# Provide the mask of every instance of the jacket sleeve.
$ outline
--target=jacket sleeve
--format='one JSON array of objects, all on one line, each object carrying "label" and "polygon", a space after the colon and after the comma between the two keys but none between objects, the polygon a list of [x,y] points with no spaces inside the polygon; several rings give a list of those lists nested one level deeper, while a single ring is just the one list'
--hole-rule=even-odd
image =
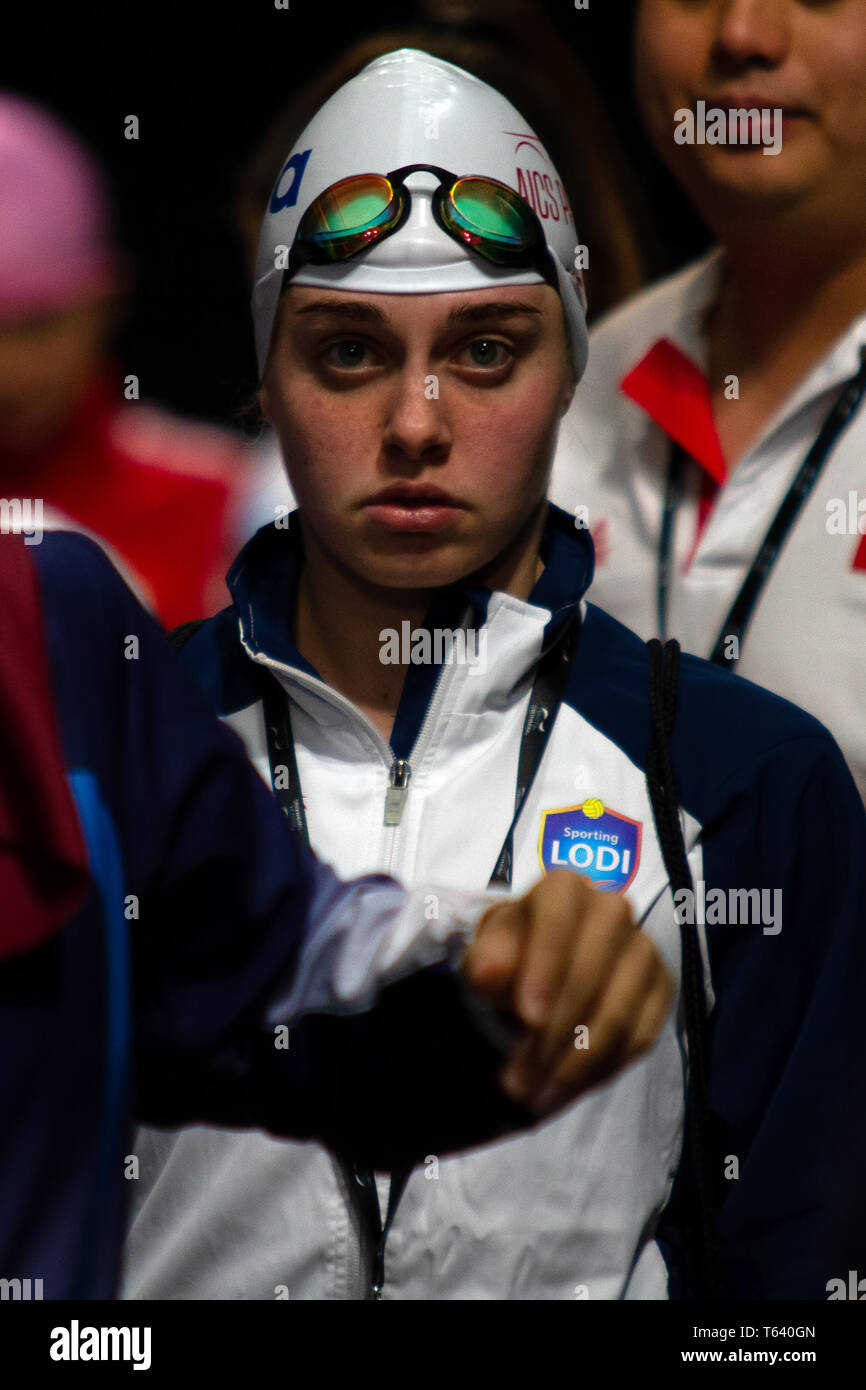
[{"label": "jacket sleeve", "polygon": [[[160,925],[137,948],[136,1067],[137,1114],[141,1122],[168,1125],[198,1121],[264,1128],[287,1137],[319,1139],[373,1167],[389,1168],[468,1147],[533,1121],[501,1094],[496,1079],[503,1056],[483,1038],[463,1002],[458,955],[490,897],[422,889],[408,891],[383,874],[345,883],[296,843],[277,804],[246,763],[246,754],[232,734],[227,762],[188,802],[173,839],[179,871],[170,873],[146,915]],[[186,849],[197,803],[213,836],[224,825],[227,842],[198,864]],[[255,900],[267,881],[273,885],[264,905]],[[432,901],[440,917],[425,920]]]},{"label": "jacket sleeve", "polygon": [[[706,933],[715,1002],[710,1018],[709,1092],[717,1123],[713,1140],[720,1201],[719,1238],[723,1280],[728,1296],[756,1299],[827,1299],[829,1280],[846,1275],[839,1265],[840,1167],[866,1062],[866,1010],[862,999],[866,968],[866,816],[852,778],[834,741],[812,720],[813,733],[783,743],[759,765],[732,779],[723,816],[704,830]],[[671,1297],[693,1297],[696,1277],[687,1234],[693,1229],[694,1172],[687,1124],[684,1151],[670,1201],[659,1226],[659,1239],[669,1267]],[[715,924],[710,893],[721,888],[729,905],[732,890],[760,889],[762,893],[760,920],[741,925]]]},{"label": "jacket sleeve", "polygon": [[140,606],[96,545],[72,534],[47,537],[40,568],[68,744],[92,772],[116,829],[124,867],[123,912],[129,926],[133,973],[133,1084],[137,1116],[146,1123],[214,1122],[265,1127],[285,1136],[321,1138],[382,1167],[480,1142],[532,1120],[502,1095],[495,1080],[503,1058],[472,1023],[454,967],[490,897],[420,888],[410,893],[382,874],[344,884],[294,838],[274,797],[249,763],[241,740],[213,715],[156,623]]}]

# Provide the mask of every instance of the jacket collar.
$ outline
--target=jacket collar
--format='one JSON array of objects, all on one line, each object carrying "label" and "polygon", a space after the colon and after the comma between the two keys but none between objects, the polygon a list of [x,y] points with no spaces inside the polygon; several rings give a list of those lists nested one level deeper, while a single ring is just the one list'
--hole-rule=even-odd
[{"label": "jacket collar", "polygon": [[[225,578],[240,620],[242,637],[249,651],[318,677],[318,673],[297,650],[287,618],[292,614],[303,557],[302,537],[296,510],[283,519],[286,524],[266,523],[246,543]],[[579,612],[579,605],[591,581],[594,568],[594,551],[589,531],[577,527],[573,517],[550,502],[539,550],[545,567],[524,606],[548,610],[550,617],[545,629],[544,650],[558,638]],[[441,588],[426,618],[427,627],[456,628],[468,604],[473,605],[476,626],[485,622],[493,592],[487,587],[460,582]]]}]

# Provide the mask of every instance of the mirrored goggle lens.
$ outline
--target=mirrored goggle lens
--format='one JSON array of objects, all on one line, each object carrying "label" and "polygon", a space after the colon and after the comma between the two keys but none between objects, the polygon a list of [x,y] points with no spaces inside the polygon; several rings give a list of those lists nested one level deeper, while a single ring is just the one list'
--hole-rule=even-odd
[{"label": "mirrored goggle lens", "polygon": [[515,191],[495,181],[474,177],[459,179],[451,191],[449,216],[455,226],[466,234],[471,242],[478,240],[505,251],[526,249],[535,242],[535,229],[530,210]]},{"label": "mirrored goggle lens", "polygon": [[397,221],[399,205],[390,182],[381,175],[361,175],[342,180],[323,192],[304,213],[298,228],[298,240],[305,240],[332,259],[338,260],[350,256],[377,238]]}]

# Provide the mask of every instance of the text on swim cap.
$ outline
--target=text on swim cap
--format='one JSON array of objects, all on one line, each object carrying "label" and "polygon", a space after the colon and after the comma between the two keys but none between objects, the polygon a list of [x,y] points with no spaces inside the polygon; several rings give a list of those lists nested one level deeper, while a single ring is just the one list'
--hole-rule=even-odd
[{"label": "text on swim cap", "polygon": [[[538,217],[543,220],[550,218],[555,221],[563,220],[574,223],[568,200],[559,179],[552,180],[550,175],[518,167],[516,171],[517,177],[517,191],[533,209]],[[553,182],[557,186],[554,194]]]}]

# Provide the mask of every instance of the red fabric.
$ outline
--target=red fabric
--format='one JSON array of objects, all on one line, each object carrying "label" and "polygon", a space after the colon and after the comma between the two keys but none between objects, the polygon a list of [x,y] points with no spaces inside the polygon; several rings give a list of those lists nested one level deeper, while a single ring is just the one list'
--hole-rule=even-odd
[{"label": "red fabric", "polygon": [[709,382],[705,375],[678,346],[668,339],[662,338],[655,343],[636,366],[621,380],[619,389],[643,409],[670,438],[680,444],[687,453],[703,470],[695,536],[684,569],[690,566],[716,498],[727,477],[727,468],[715,425]]},{"label": "red fabric", "polygon": [[0,534],[0,960],[35,948],[60,929],[90,887],[87,853],[72,794],[67,781],[45,643],[38,575],[22,536]]},{"label": "red fabric", "polygon": [[[152,590],[156,615],[167,628],[194,617],[207,616],[230,601],[222,581],[232,557],[228,534],[232,479],[228,446],[220,439],[221,457],[208,458],[205,443],[218,437],[216,431],[174,422],[147,406],[124,403],[119,383],[108,373],[93,382],[61,434],[39,453],[0,453],[0,488],[3,496],[39,497],[107,541]],[[136,411],[144,411],[140,430],[136,423]]]},{"label": "red fabric", "polygon": [[620,383],[620,390],[641,406],[660,427],[683,447],[719,485],[724,483],[727,471],[713,416],[709,382],[697,366],[669,339],[660,339]]},{"label": "red fabric", "polygon": [[861,539],[853,559],[852,568],[866,570],[866,534]]}]

